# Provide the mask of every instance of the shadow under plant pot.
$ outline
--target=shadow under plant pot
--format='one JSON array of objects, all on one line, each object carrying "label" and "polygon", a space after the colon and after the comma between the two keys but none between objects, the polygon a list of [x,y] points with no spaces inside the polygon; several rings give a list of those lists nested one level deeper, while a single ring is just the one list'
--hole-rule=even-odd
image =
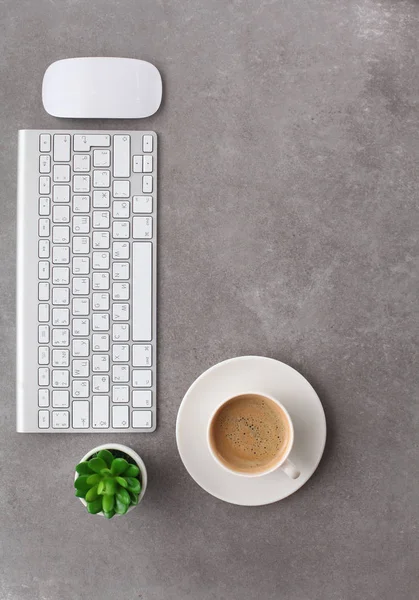
[{"label": "shadow under plant pot", "polygon": [[76,495],[85,506],[89,513],[111,518],[115,515],[122,516],[135,508],[143,499],[147,485],[147,472],[144,462],[138,454],[127,446],[115,443],[109,443],[97,447],[88,452],[76,467],[74,483]]}]

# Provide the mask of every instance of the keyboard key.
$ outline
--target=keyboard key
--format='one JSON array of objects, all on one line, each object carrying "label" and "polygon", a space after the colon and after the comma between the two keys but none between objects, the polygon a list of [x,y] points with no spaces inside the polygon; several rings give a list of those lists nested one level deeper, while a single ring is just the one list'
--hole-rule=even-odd
[{"label": "keyboard key", "polygon": [[104,232],[100,231],[94,231],[93,234],[93,239],[92,243],[93,249],[109,249],[110,247],[110,234],[108,231]]},{"label": "keyboard key", "polygon": [[149,194],[153,192],[153,177],[149,175],[145,176],[143,176],[142,187],[142,192],[145,194]]},{"label": "keyboard key", "polygon": [[72,314],[75,316],[88,316],[90,313],[90,299],[82,297],[77,297],[72,299]]},{"label": "keyboard key", "polygon": [[111,165],[111,161],[110,152],[109,150],[94,150],[93,153],[93,166],[96,167],[108,167]]},{"label": "keyboard key", "polygon": [[76,193],[88,193],[90,190],[90,175],[74,175],[73,178],[73,191]]},{"label": "keyboard key", "polygon": [[50,206],[51,202],[49,197],[40,197],[39,200],[39,215],[42,216],[49,216],[50,214]]},{"label": "keyboard key", "polygon": [[149,242],[132,243],[133,271],[136,275],[132,281],[132,337],[133,341],[152,341],[152,244]]},{"label": "keyboard key", "polygon": [[53,288],[53,292],[52,299],[53,305],[68,305],[70,301],[70,290],[67,288]]},{"label": "keyboard key", "polygon": [[112,225],[112,235],[114,239],[124,239],[129,238],[130,234],[130,229],[129,225],[130,225],[128,221],[115,221]]},{"label": "keyboard key", "polygon": [[142,173],[143,171],[143,156],[141,155],[134,155],[133,158],[133,172],[136,173]]},{"label": "keyboard key", "polygon": [[128,300],[129,298],[129,294],[130,288],[129,283],[125,282],[115,282],[112,286],[112,299],[115,300]]},{"label": "keyboard key", "polygon": [[125,403],[129,401],[129,390],[128,386],[113,386],[112,391],[112,401],[115,403]]},{"label": "keyboard key", "polygon": [[67,411],[52,411],[52,427],[55,429],[65,429],[69,428],[69,412]]},{"label": "keyboard key", "polygon": [[72,258],[72,273],[76,275],[86,275],[90,273],[90,258],[86,256],[77,256]]},{"label": "keyboard key", "polygon": [[98,229],[104,229],[109,228],[110,224],[110,212],[108,211],[93,211],[93,217],[92,221],[93,225],[93,228]]},{"label": "keyboard key", "polygon": [[132,428],[144,428],[148,429],[152,427],[152,411],[142,410],[134,410],[132,413]]},{"label": "keyboard key", "polygon": [[40,134],[39,139],[39,148],[40,152],[50,152],[51,150],[51,135],[49,134]]},{"label": "keyboard key", "polygon": [[38,300],[43,301],[48,301],[50,298],[50,287],[49,283],[45,282],[40,282],[38,285]]},{"label": "keyboard key", "polygon": [[65,326],[69,325],[70,319],[70,313],[69,309],[65,308],[54,308],[52,311],[52,321],[54,326]]},{"label": "keyboard key", "polygon": [[109,273],[93,273],[92,279],[93,289],[98,290],[108,290],[110,286],[110,277]]},{"label": "keyboard key", "polygon": [[105,313],[96,313],[98,314],[93,314],[92,319],[92,327],[93,331],[108,331],[110,326],[109,321],[109,314]]},{"label": "keyboard key", "polygon": [[55,134],[54,139],[53,158],[54,162],[70,162],[70,135]]},{"label": "keyboard key", "polygon": [[132,383],[133,387],[151,387],[152,383],[152,370],[132,370]]},{"label": "keyboard key", "polygon": [[132,362],[133,366],[138,367],[150,367],[152,364],[152,345],[132,345]]},{"label": "keyboard key", "polygon": [[133,390],[132,395],[132,404],[133,408],[150,408],[152,405],[152,390]]},{"label": "keyboard key", "polygon": [[153,171],[153,157],[150,155],[143,157],[143,172],[146,173],[152,173]]},{"label": "keyboard key", "polygon": [[52,270],[52,281],[54,285],[68,285],[70,281],[70,269],[67,267],[54,267]]},{"label": "keyboard key", "polygon": [[78,429],[85,429],[89,427],[89,417],[90,405],[89,401],[83,400],[75,400],[72,404],[72,422],[73,428]]},{"label": "keyboard key", "polygon": [[88,195],[74,195],[73,198],[73,212],[76,213],[89,213],[90,211],[90,196]]},{"label": "keyboard key", "polygon": [[50,219],[42,218],[43,219],[39,219],[39,223],[38,232],[39,237],[49,237],[50,233]]},{"label": "keyboard key", "polygon": [[150,135],[143,135],[142,144],[143,152],[147,153],[153,151],[153,137]]},{"label": "keyboard key", "polygon": [[40,323],[44,323],[49,321],[49,316],[50,308],[49,304],[44,304],[44,303],[38,305],[38,320]]},{"label": "keyboard key", "polygon": [[39,178],[39,193],[42,195],[47,195],[50,193],[51,189],[51,180],[49,176],[42,176],[40,177]]},{"label": "keyboard key", "polygon": [[90,155],[86,154],[76,154],[73,158],[73,168],[74,172],[89,172],[90,170]]},{"label": "keyboard key", "polygon": [[39,280],[47,280],[49,279],[50,269],[50,263],[46,261],[40,261],[38,264],[38,276]]},{"label": "keyboard key", "polygon": [[70,240],[70,228],[67,226],[54,226],[52,229],[52,240],[54,244],[68,244]]},{"label": "keyboard key", "polygon": [[97,373],[98,372],[108,372],[109,370],[109,355],[94,354],[92,358],[92,368],[93,372]]},{"label": "keyboard key", "polygon": [[78,359],[72,361],[72,376],[75,377],[85,377],[83,378],[89,377],[90,373],[90,364],[88,360]]},{"label": "keyboard key", "polygon": [[57,367],[68,367],[70,363],[69,352],[70,351],[66,349],[62,350],[58,350],[56,349],[52,351],[52,366]]},{"label": "keyboard key", "polygon": [[53,329],[52,332],[52,345],[56,347],[65,347],[69,346],[69,333],[70,333],[68,329]]},{"label": "keyboard key", "polygon": [[109,396],[102,395],[102,396],[95,395],[92,399],[92,422],[93,428],[109,428]]},{"label": "keyboard key", "polygon": [[70,260],[70,248],[66,246],[61,247],[57,246],[52,248],[52,262],[55,264],[69,264]]},{"label": "keyboard key", "polygon": [[109,377],[108,375],[94,375],[93,378],[93,392],[96,393],[105,393],[109,392],[110,388]]},{"label": "keyboard key", "polygon": [[41,365],[48,365],[49,363],[49,347],[47,346],[39,346],[38,349],[38,364]]},{"label": "keyboard key", "polygon": [[152,222],[152,217],[133,217],[133,239],[148,239],[152,238],[153,233]]},{"label": "keyboard key", "polygon": [[91,232],[90,231],[90,217],[88,216],[79,216],[77,215],[73,217],[73,232],[77,234],[82,234]]},{"label": "keyboard key", "polygon": [[109,208],[110,206],[110,192],[108,191],[100,190],[102,191],[94,190],[93,193],[93,207],[96,208]]},{"label": "keyboard key", "polygon": [[70,180],[70,165],[54,165],[53,170],[53,181],[56,182],[69,182]]},{"label": "keyboard key", "polygon": [[39,258],[49,258],[50,254],[50,241],[47,239],[40,239],[38,243],[38,254]]},{"label": "keyboard key", "polygon": [[70,404],[69,394],[69,390],[53,390],[52,395],[52,406],[55,408],[68,408]]},{"label": "keyboard key", "polygon": [[74,152],[89,152],[92,147],[106,147],[110,146],[110,135],[94,134],[87,134],[85,135],[74,135]]},{"label": "keyboard key", "polygon": [[129,325],[126,323],[115,323],[112,327],[112,340],[115,341],[129,341]]},{"label": "keyboard key", "polygon": [[89,396],[89,381],[87,380],[80,380],[76,379],[72,381],[72,397],[75,398],[88,398]]},{"label": "keyboard key", "polygon": [[133,196],[133,213],[152,213],[152,208],[153,204],[152,201],[152,196]]},{"label": "keyboard key", "polygon": [[114,280],[127,280],[130,278],[129,267],[129,263],[125,262],[114,262],[112,265],[112,276]]},{"label": "keyboard key", "polygon": [[99,293],[95,292],[97,293],[93,293],[92,298],[93,306],[93,310],[100,310],[104,311],[109,310],[110,300],[109,293]]},{"label": "keyboard key", "polygon": [[113,177],[129,177],[130,175],[130,135],[113,135]]},{"label": "keyboard key", "polygon": [[114,180],[113,183],[113,197],[116,198],[129,198],[130,194],[130,181],[128,180]]},{"label": "keyboard key", "polygon": [[70,221],[70,207],[66,205],[57,205],[53,207],[53,219],[52,219],[54,223],[69,223]]},{"label": "keyboard key", "polygon": [[112,207],[112,214],[114,218],[129,218],[130,211],[129,210],[129,202],[127,201],[114,201]]},{"label": "keyboard key", "polygon": [[41,386],[49,386],[50,381],[50,377],[49,368],[45,367],[41,367],[39,368],[38,369],[38,385]]},{"label": "keyboard key", "polygon": [[72,281],[72,291],[73,295],[85,295],[89,294],[90,290],[90,279],[86,278],[84,278],[74,277]]},{"label": "keyboard key", "polygon": [[52,373],[52,384],[54,388],[68,387],[69,385],[69,371],[67,370],[53,370]]},{"label": "keyboard key", "polygon": [[129,381],[129,369],[128,365],[113,365],[112,370],[112,381],[116,383],[128,383]]},{"label": "keyboard key", "polygon": [[109,335],[107,334],[93,334],[92,341],[93,339],[93,350],[96,351],[100,351],[105,352],[109,351]]},{"label": "keyboard key", "polygon": [[72,239],[72,249],[74,254],[89,254],[90,250],[90,239],[89,237],[81,236],[74,236]]},{"label": "keyboard key", "polygon": [[39,389],[38,392],[38,406],[42,408],[50,407],[49,406],[49,390],[47,389]]},{"label": "keyboard key", "polygon": [[112,358],[113,362],[128,362],[129,360],[129,347],[128,345],[124,345],[114,344],[112,347]]},{"label": "keyboard key", "polygon": [[73,336],[87,336],[89,335],[90,325],[90,320],[86,318],[82,319],[76,318],[74,318],[72,322],[72,330]]},{"label": "keyboard key", "polygon": [[112,306],[112,319],[115,321],[128,321],[130,317],[130,312],[129,308],[130,308],[129,304],[125,303],[114,303]]},{"label": "keyboard key", "polygon": [[90,353],[89,350],[89,340],[87,339],[74,339],[72,342],[72,355],[76,357],[88,357]]},{"label": "keyboard key", "polygon": [[42,410],[38,411],[38,427],[41,429],[48,429],[49,427],[49,411],[47,410]]},{"label": "keyboard key", "polygon": [[94,170],[93,173],[93,187],[98,188],[106,188],[110,186],[110,171],[108,170]]},{"label": "keyboard key", "polygon": [[39,325],[38,328],[38,343],[42,344],[46,344],[49,343],[50,335],[49,331],[49,326],[47,325]]},{"label": "keyboard key", "polygon": [[125,259],[129,259],[130,257],[130,247],[129,242],[113,242],[112,245],[112,258],[118,260]]},{"label": "keyboard key", "polygon": [[117,405],[112,407],[112,426],[115,428],[129,428],[129,406],[120,405],[120,406]]},{"label": "keyboard key", "polygon": [[53,188],[53,199],[55,203],[66,203],[70,201],[70,186],[66,185],[54,185]]}]

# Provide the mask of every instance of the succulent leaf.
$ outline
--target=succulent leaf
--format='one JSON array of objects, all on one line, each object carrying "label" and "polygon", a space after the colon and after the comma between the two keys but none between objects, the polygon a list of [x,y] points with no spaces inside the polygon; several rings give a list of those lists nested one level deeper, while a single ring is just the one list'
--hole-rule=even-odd
[{"label": "succulent leaf", "polygon": [[128,467],[129,467],[129,463],[123,458],[115,458],[112,463],[111,467],[111,471],[113,475],[118,475],[123,474]]},{"label": "succulent leaf", "polygon": [[109,519],[111,518],[115,515],[115,511],[113,509],[112,511],[106,512],[104,510],[104,516]]},{"label": "succulent leaf", "polygon": [[98,484],[102,479],[102,477],[98,474],[93,474],[89,476],[88,475],[87,483],[88,485],[93,486]]},{"label": "succulent leaf", "polygon": [[107,466],[104,460],[98,457],[90,459],[88,463],[90,468],[96,473],[101,473],[99,472],[103,469],[108,467]]},{"label": "succulent leaf", "polygon": [[79,477],[75,480],[74,485],[77,490],[87,491],[90,487],[87,483],[88,475],[79,475]]},{"label": "succulent leaf", "polygon": [[135,493],[139,493],[141,489],[141,486],[139,480],[135,478],[129,477],[126,478],[126,479],[128,486],[128,490]]},{"label": "succulent leaf", "polygon": [[87,507],[88,512],[91,514],[95,514],[99,513],[102,509],[102,498],[100,497],[95,500],[91,502],[88,502]]},{"label": "succulent leaf", "polygon": [[127,488],[128,486],[128,484],[125,478],[118,476],[116,478],[117,483],[124,488]]},{"label": "succulent leaf", "polygon": [[99,495],[103,495],[105,492],[105,481],[101,480],[98,485],[97,491]]},{"label": "succulent leaf", "polygon": [[114,509],[116,513],[122,515],[126,513],[128,511],[129,505],[128,505],[124,503],[116,497],[115,508],[116,509]]},{"label": "succulent leaf", "polygon": [[85,461],[80,463],[76,466],[76,472],[81,475],[87,474],[91,474],[92,472],[88,463],[88,462]]},{"label": "succulent leaf", "polygon": [[133,505],[137,505],[139,500],[139,494],[136,494],[132,492],[130,492],[131,504]]},{"label": "succulent leaf", "polygon": [[76,490],[75,492],[75,496],[81,498],[85,498],[86,492],[87,491],[81,490]]},{"label": "succulent leaf", "polygon": [[137,466],[133,464],[130,464],[124,473],[125,478],[126,477],[137,477],[140,471],[138,467]]},{"label": "succulent leaf", "polygon": [[115,495],[105,494],[102,501],[103,511],[106,513],[113,511],[115,503]]},{"label": "succulent leaf", "polygon": [[102,459],[106,463],[107,467],[110,467],[114,458],[112,454],[109,450],[105,449],[98,451],[97,457]]},{"label": "succulent leaf", "polygon": [[120,487],[117,491],[116,496],[117,500],[124,503],[124,504],[129,505],[131,502],[131,497],[129,493],[126,489]]},{"label": "succulent leaf", "polygon": [[88,503],[97,500],[99,496],[97,490],[98,486],[97,485],[95,486],[90,488],[88,492],[86,494],[85,498]]}]

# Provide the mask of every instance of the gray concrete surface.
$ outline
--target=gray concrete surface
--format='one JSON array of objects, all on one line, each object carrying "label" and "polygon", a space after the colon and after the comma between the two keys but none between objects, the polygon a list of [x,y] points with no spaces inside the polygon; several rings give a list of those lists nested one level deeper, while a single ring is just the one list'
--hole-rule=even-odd
[{"label": "gray concrete surface", "polygon": [[[419,6],[415,0],[354,0],[234,1],[186,0],[176,2],[125,0],[2,0],[0,5],[1,125],[0,315],[2,341],[0,351],[2,402],[0,413],[1,600],[415,600],[418,588],[418,449],[417,445],[418,251],[419,80],[418,73]],[[160,134],[159,394],[159,430],[151,436],[121,435],[116,438],[141,452],[150,470],[150,487],[142,507],[122,520],[108,522],[87,515],[72,494],[73,466],[90,447],[111,439],[105,435],[51,436],[15,434],[15,312],[16,140],[18,128],[63,126],[43,111],[39,89],[46,65],[59,58],[87,55],[134,56],[154,61],[164,75],[165,97],[160,112],[144,122],[67,122],[68,127],[153,128]],[[189,478],[177,454],[174,426],[180,400],[194,378],[218,360],[249,353],[276,357],[296,367],[314,384],[324,404],[330,432],[325,456],[315,476],[297,494],[276,505],[250,509],[225,504],[206,494]]]}]

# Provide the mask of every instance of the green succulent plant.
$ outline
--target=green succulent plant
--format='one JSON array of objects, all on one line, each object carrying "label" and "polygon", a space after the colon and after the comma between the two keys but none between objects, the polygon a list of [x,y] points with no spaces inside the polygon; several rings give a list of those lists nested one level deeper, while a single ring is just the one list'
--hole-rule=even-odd
[{"label": "green succulent plant", "polygon": [[74,483],[76,496],[86,500],[88,513],[96,514],[102,511],[106,518],[111,518],[116,514],[124,515],[130,506],[138,504],[139,496],[141,490],[140,471],[137,465],[129,462],[124,458],[114,455],[110,450],[101,450],[87,461],[79,463],[75,468],[78,475]]}]

